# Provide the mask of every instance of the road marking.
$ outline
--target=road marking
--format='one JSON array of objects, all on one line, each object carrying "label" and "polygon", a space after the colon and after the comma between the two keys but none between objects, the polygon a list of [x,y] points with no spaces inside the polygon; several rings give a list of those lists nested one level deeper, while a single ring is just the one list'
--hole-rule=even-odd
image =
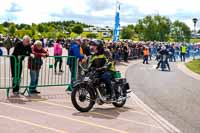
[{"label": "road marking", "polygon": [[[136,111],[124,108],[116,108],[116,110],[120,110],[127,111],[133,113],[137,113],[138,114],[147,116],[147,114],[140,111]],[[134,105],[128,104],[125,105],[129,105],[126,107],[129,108],[131,107],[127,107],[129,106],[133,106],[140,107],[138,104]],[[64,101],[63,99],[62,102],[70,103],[72,103],[66,100]],[[112,107],[114,106],[104,105],[102,106],[107,107]],[[57,101],[55,100],[50,100],[53,101]],[[40,101],[42,101],[41,99]],[[37,100],[37,99],[36,98],[36,100]],[[44,100],[43,99],[43,101],[44,101]],[[60,101],[60,100],[59,99],[59,101]]]},{"label": "road marking", "polygon": [[[127,111],[132,113],[136,113],[142,115],[147,116],[147,114],[139,111],[135,111],[124,108],[116,108],[116,110],[120,110]],[[48,100],[46,99],[31,99],[33,98],[29,99],[22,98],[22,100],[27,100],[24,102],[29,101],[33,101],[38,102]],[[21,98],[10,98],[8,99],[15,100],[21,100]],[[61,101],[63,102],[70,103],[72,102],[69,102],[65,100],[66,101]],[[112,106],[107,105],[103,105],[103,106],[110,107]],[[130,106],[133,106],[129,104],[127,104]],[[139,107],[141,106],[137,105],[135,105]],[[75,108],[69,107],[73,109]]]},{"label": "road marking", "polygon": [[145,111],[146,112],[156,121],[164,128],[162,128],[164,132],[166,129],[167,131],[171,133],[171,132],[173,133],[173,132],[177,133],[181,133],[181,131],[166,120],[161,116],[158,114],[153,110],[145,104],[134,94],[131,94],[138,100],[136,101]]},{"label": "road marking", "polygon": [[40,123],[40,125],[32,122],[27,121],[14,118],[8,117],[9,116],[0,115],[0,118],[7,119],[13,121],[14,121],[25,124],[37,127],[44,129],[50,130],[55,132],[62,133],[66,133],[68,132],[64,131],[52,128],[44,126],[43,127]]},{"label": "road marking", "polygon": [[[105,113],[93,112],[89,112],[87,113],[94,114],[106,117],[120,120],[133,123],[140,125],[151,127],[155,128],[159,128],[160,130],[161,127],[149,124],[141,122],[136,121],[123,118],[117,118],[111,115],[103,114]],[[70,109],[75,109],[72,107],[67,106],[54,103],[50,102],[42,101],[39,103],[43,103],[55,106],[62,107]]]},{"label": "road marking", "polygon": [[[122,108],[116,108],[116,110],[120,110],[127,111],[133,113],[137,113],[138,114],[147,116],[148,115],[144,112],[139,111],[129,110],[132,109],[131,107],[132,107],[135,106],[133,107],[138,107],[142,108],[137,104],[127,104],[125,105],[129,105],[127,106],[126,107]],[[63,101],[59,100],[59,102],[61,102],[72,103],[66,100],[61,100]],[[102,106],[106,107],[104,106],[108,107],[112,107],[114,106],[104,105]],[[39,101],[43,101],[45,100],[41,100],[35,99]],[[53,99],[53,100],[50,101],[55,101],[55,102],[57,101]],[[130,109],[128,109],[125,108],[131,108]],[[142,110],[144,111],[143,108]],[[128,106],[130,106],[130,107],[128,107]],[[34,99],[33,98],[33,100],[34,100]]]},{"label": "road marking", "polygon": [[86,125],[90,125],[91,126],[100,128],[104,129],[109,130],[120,133],[128,133],[128,132],[121,130],[109,127],[104,126],[99,124],[97,124],[90,122],[77,119],[72,118],[65,116],[60,115],[47,112],[38,110],[36,109],[34,109],[26,107],[19,106],[7,103],[4,103],[0,102],[0,104],[9,106],[21,109],[30,111],[35,112],[42,114],[56,117],[69,120],[81,123]]}]

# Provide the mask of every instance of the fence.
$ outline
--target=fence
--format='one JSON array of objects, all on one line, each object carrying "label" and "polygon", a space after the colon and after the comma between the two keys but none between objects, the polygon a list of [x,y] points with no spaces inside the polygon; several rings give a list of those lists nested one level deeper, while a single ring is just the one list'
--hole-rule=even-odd
[{"label": "fence", "polygon": [[[16,58],[13,56],[8,56],[4,55],[6,56],[0,56],[0,89],[4,89],[8,90],[6,92],[8,97],[9,91],[9,89],[13,88],[13,86],[14,88],[16,84],[12,84],[15,83],[17,82],[17,75],[16,75],[12,77],[10,65],[10,60],[12,59],[15,64],[17,64],[16,62]],[[17,73],[16,70],[15,73]],[[17,67],[16,65],[15,67]]]},{"label": "fence", "polygon": [[[77,61],[75,57],[65,56],[51,56],[44,58],[43,57],[40,61],[39,57],[38,60],[40,63],[39,65],[36,59],[35,61],[36,58],[26,57],[20,56],[17,58],[13,56],[7,56],[3,55],[5,56],[0,56],[0,85],[0,89],[6,89],[7,96],[9,97],[9,90],[17,86],[21,88],[25,88],[24,92],[22,93],[23,95],[26,91],[30,96],[30,88],[40,87],[59,86],[68,86],[70,89],[72,86],[72,80],[76,80],[77,74]],[[34,75],[36,71],[38,75],[39,74],[37,83],[32,82],[32,84],[30,84],[34,77]],[[62,72],[58,72],[61,67]],[[62,64],[62,66],[59,66],[60,61]],[[56,68],[56,63],[57,65],[57,71]]]}]

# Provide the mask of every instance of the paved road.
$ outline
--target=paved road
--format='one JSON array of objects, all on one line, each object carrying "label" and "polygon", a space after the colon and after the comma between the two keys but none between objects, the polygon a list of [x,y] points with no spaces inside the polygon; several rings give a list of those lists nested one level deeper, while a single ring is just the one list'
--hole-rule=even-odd
[{"label": "paved road", "polygon": [[155,62],[151,62],[149,65],[138,64],[131,67],[129,69],[127,72],[127,77],[132,86],[134,87],[135,93],[142,101],[163,117],[171,123],[178,128],[184,133],[200,133],[200,81],[194,79],[186,75],[176,67],[178,66],[175,63],[171,64],[172,70],[171,72],[163,72],[155,69]]},{"label": "paved road", "polygon": [[36,133],[74,133],[82,133],[94,131],[97,133],[167,133],[162,127],[147,115],[145,111],[139,106],[132,101],[131,103],[127,104],[125,108],[117,109],[111,105],[97,106],[89,113],[80,113],[76,111],[71,103],[69,95],[63,94],[63,88],[55,94],[55,87],[51,94],[47,92],[50,88],[41,91],[42,95],[29,98],[14,98],[12,97],[8,100],[0,100],[0,133],[13,133],[18,132],[23,133],[27,133],[31,132]]},{"label": "paved road", "polygon": [[[30,97],[23,96],[17,97],[13,97],[11,92],[11,96],[8,100],[5,94],[5,90],[0,90],[0,133],[14,133],[18,132],[23,133],[63,133],[83,133],[87,132],[106,133],[167,133],[167,131],[156,121],[152,118],[142,106],[133,98],[135,97],[129,98],[125,107],[120,109],[115,108],[111,105],[102,105],[104,106],[95,105],[94,109],[87,113],[81,113],[76,110],[73,106],[70,99],[70,95],[67,95],[65,91],[65,86],[61,87],[37,88],[42,93],[38,95],[33,95]],[[128,64],[124,64],[117,67],[118,70],[123,71],[122,74],[124,74]],[[3,73],[0,71],[0,75]]]}]

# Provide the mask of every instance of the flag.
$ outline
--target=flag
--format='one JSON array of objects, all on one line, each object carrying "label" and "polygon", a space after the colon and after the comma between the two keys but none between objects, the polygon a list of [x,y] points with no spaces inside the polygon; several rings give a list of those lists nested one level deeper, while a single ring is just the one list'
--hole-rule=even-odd
[{"label": "flag", "polygon": [[117,42],[119,40],[120,28],[120,4],[121,3],[117,2],[117,6],[115,18],[115,22],[113,36],[114,34],[113,38],[113,42]]}]

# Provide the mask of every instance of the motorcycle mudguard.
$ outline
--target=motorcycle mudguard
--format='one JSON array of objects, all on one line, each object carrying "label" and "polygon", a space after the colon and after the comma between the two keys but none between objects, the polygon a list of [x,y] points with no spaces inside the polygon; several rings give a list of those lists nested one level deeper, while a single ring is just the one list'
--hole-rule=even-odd
[{"label": "motorcycle mudguard", "polygon": [[[79,85],[83,84],[84,86],[84,83],[80,80],[76,81],[73,85],[73,88],[77,87]],[[96,99],[95,93],[93,89],[91,89],[85,88],[89,90],[87,91],[90,91],[92,95],[92,99]]]},{"label": "motorcycle mudguard", "polygon": [[130,88],[129,83],[125,83],[124,85],[124,89],[127,90],[131,89]]},{"label": "motorcycle mudguard", "polygon": [[78,80],[74,82],[72,86],[73,88],[82,83],[81,80]]}]

